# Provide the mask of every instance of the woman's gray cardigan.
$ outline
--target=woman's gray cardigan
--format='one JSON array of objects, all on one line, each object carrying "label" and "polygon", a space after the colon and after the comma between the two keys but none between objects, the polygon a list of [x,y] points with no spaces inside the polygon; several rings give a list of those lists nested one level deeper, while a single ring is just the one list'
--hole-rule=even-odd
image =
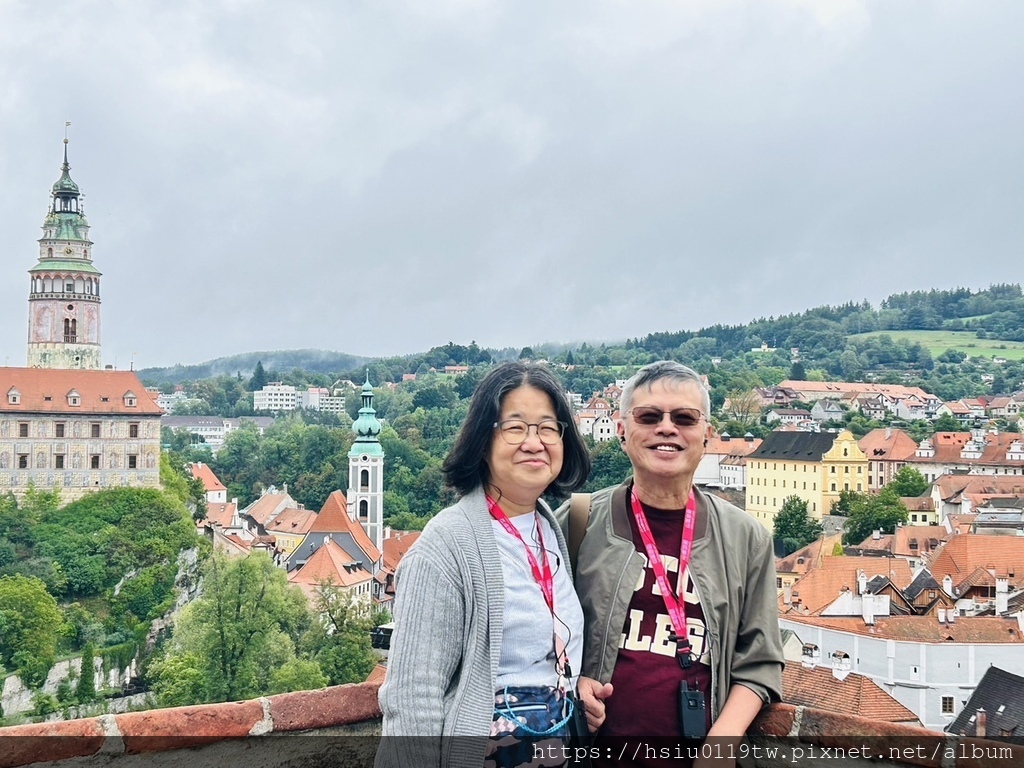
[{"label": "woman's gray cardigan", "polygon": [[[393,616],[395,621],[385,681],[378,692],[383,716],[383,739],[377,765],[482,765],[491,724],[503,629],[504,587],[501,561],[484,492],[480,487],[434,516],[398,566]],[[539,500],[538,509],[555,531],[563,562],[569,562],[565,540],[548,506]],[[412,739],[390,738],[416,736]]]}]

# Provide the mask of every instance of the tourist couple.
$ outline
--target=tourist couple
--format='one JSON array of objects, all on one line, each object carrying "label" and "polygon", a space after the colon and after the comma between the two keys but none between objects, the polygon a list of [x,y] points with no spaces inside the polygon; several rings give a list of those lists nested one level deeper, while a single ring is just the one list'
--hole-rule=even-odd
[{"label": "tourist couple", "polygon": [[481,381],[443,471],[461,500],[434,517],[398,567],[392,641],[386,679],[379,692],[384,734],[377,757],[379,766],[547,766],[592,762],[594,766],[656,765],[662,745],[712,745],[692,764],[731,764],[738,743],[763,704],[780,699],[783,658],[778,626],[773,554],[769,532],[742,511],[694,487],[693,478],[710,433],[708,392],[697,372],[677,362],[661,361],[643,367],[623,386],[617,435],[633,466],[633,475],[619,486],[575,497],[553,513],[540,496],[564,496],[584,485],[590,470],[590,459],[560,384],[544,366],[516,362],[497,366]]}]

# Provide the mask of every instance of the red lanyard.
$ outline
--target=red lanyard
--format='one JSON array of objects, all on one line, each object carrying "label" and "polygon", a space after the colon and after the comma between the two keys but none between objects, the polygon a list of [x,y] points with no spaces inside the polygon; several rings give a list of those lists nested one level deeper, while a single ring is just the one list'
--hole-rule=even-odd
[{"label": "red lanyard", "polygon": [[[691,648],[685,614],[685,604],[671,587],[651,530],[640,502],[634,488],[631,493],[632,509],[640,535],[660,589],[675,632],[668,638],[677,643],[677,657],[682,667],[689,667],[692,660]],[[696,507],[695,495],[691,489],[686,508],[680,550],[678,570],[680,593],[686,591],[684,579],[691,554],[695,527]]]},{"label": "red lanyard", "polygon": [[554,617],[554,611],[553,577],[544,545],[541,526],[537,524],[537,532],[538,544],[541,550],[542,563],[540,564],[518,530],[511,522],[505,512],[488,495],[487,500],[489,512],[493,518],[501,524],[504,529],[522,542],[525,549],[528,561],[534,578],[541,590],[547,605]]}]

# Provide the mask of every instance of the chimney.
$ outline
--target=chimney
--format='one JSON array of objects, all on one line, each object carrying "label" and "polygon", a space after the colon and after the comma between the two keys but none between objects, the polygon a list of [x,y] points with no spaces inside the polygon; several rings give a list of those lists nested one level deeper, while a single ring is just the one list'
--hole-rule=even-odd
[{"label": "chimney", "polygon": [[851,671],[851,661],[849,655],[842,651],[835,651],[832,656],[832,669],[833,677],[840,681],[844,681]]},{"label": "chimney", "polygon": [[937,611],[937,616],[939,624],[946,624],[946,608],[939,608]]},{"label": "chimney", "polygon": [[786,585],[783,589],[783,603],[786,605],[790,605],[792,602],[792,585]]},{"label": "chimney", "polygon": [[874,541],[880,540],[881,536],[881,532],[880,529],[875,529],[872,533],[872,540],[876,540]]},{"label": "chimney", "polygon": [[978,738],[985,738],[987,735],[987,715],[984,708],[978,708],[976,715],[975,736]]},{"label": "chimney", "polygon": [[863,596],[866,592],[867,578],[865,573],[860,569],[857,573],[858,594]]},{"label": "chimney", "polygon": [[887,440],[891,439],[892,433],[892,428],[890,427],[886,427],[885,439]]},{"label": "chimney", "polygon": [[996,576],[996,583],[995,606],[995,615],[1000,616],[1008,612],[1008,578],[1004,576]]},{"label": "chimney", "polygon": [[875,595],[871,594],[861,594],[862,608],[862,617],[866,625],[871,626],[875,625]]}]

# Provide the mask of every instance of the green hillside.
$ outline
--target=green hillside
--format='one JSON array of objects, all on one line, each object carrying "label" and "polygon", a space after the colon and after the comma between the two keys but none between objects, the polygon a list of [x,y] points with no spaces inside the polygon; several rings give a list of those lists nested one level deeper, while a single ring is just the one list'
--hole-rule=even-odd
[{"label": "green hillside", "polygon": [[1011,360],[1024,360],[1024,342],[989,339],[979,339],[973,331],[960,331],[892,330],[888,331],[857,334],[851,334],[848,338],[852,341],[880,336],[884,333],[890,336],[894,341],[903,340],[909,343],[917,343],[926,348],[934,358],[948,350],[959,350],[972,357],[1001,357]]}]

